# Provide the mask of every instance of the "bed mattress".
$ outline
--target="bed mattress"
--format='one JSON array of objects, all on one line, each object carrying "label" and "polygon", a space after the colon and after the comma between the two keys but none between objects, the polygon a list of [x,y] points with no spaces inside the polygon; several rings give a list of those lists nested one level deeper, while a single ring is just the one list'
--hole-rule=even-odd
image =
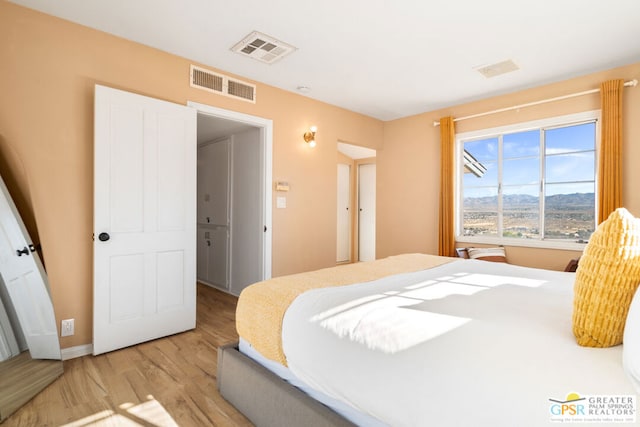
[{"label": "bed mattress", "polygon": [[[570,392],[582,395],[634,395],[634,389],[624,374],[621,361],[621,346],[606,349],[584,348],[577,345],[571,331],[574,274],[471,260],[458,260],[426,270],[399,274],[360,284],[307,291],[296,297],[286,312],[282,324],[282,345],[290,373],[312,391],[336,401],[370,420],[393,426],[435,425],[440,426],[540,426],[551,422],[550,399],[563,400]],[[355,421],[366,426],[368,421]]]}]

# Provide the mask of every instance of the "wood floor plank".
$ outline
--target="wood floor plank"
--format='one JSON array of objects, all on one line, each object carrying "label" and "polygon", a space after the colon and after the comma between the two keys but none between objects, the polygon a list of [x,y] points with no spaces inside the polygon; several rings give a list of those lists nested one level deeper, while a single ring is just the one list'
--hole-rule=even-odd
[{"label": "wood floor plank", "polygon": [[199,283],[197,302],[197,327],[193,330],[97,356],[86,356],[64,362],[64,374],[29,402],[2,423],[2,427],[27,426],[61,426],[76,427],[93,425],[102,427],[121,426],[214,426],[245,427],[253,424],[220,396],[216,388],[217,347],[238,340],[235,328],[235,309],[238,298]]}]

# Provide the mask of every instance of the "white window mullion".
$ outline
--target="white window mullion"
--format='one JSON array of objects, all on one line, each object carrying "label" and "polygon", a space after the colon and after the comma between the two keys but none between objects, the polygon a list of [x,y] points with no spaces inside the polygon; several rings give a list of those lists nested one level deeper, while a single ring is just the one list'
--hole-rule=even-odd
[{"label": "white window mullion", "polygon": [[601,172],[599,166],[599,154],[601,147],[601,117],[599,116],[595,120],[595,132],[596,140],[595,138],[594,157],[594,202],[595,206],[594,213],[594,228],[598,226],[599,209],[598,211],[599,203],[599,189],[598,185],[599,181],[599,175]]},{"label": "white window mullion", "polygon": [[540,134],[540,178],[539,213],[539,224],[540,228],[539,237],[540,240],[544,240],[545,236],[545,188],[546,182],[545,178],[546,168],[545,170],[546,162],[545,129],[541,129]]},{"label": "white window mullion", "polygon": [[498,137],[498,203],[498,213],[497,235],[499,238],[503,238],[503,136],[501,133]]}]

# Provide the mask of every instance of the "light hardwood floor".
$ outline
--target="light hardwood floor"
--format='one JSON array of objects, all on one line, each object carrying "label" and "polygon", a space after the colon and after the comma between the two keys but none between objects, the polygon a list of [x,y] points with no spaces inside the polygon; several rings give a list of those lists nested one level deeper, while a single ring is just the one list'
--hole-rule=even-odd
[{"label": "light hardwood floor", "polygon": [[194,330],[98,356],[86,356],[64,362],[64,374],[37,396],[2,423],[1,427],[28,426],[145,426],[252,426],[250,422],[221,397],[216,388],[217,346],[238,340],[234,322],[237,298],[203,285],[198,285],[197,312],[197,326]]}]

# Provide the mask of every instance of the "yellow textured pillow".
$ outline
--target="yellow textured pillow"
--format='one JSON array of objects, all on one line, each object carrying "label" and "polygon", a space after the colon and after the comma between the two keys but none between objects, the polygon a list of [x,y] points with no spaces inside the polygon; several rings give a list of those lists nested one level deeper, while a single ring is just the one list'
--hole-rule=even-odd
[{"label": "yellow textured pillow", "polygon": [[625,208],[619,208],[597,227],[588,243],[580,260],[575,279],[573,313],[573,331],[579,345],[590,347],[608,347],[621,344],[627,315],[631,301],[640,281],[640,220],[635,218]]}]

